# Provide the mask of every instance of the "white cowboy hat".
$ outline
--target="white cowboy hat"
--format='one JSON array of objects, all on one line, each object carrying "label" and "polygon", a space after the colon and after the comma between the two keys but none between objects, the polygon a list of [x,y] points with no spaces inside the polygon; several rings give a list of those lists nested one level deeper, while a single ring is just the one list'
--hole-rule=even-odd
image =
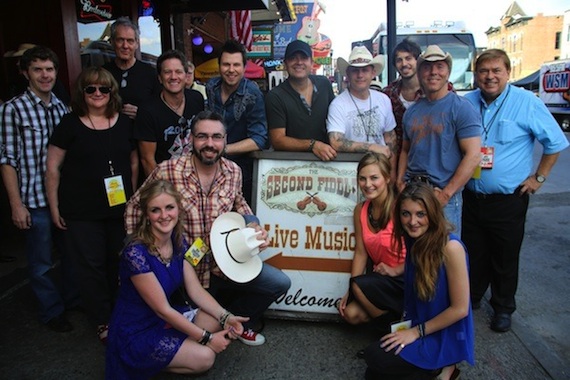
[{"label": "white cowboy hat", "polygon": [[425,52],[424,50],[417,59],[417,67],[419,68],[423,62],[427,61],[431,62],[440,61],[445,61],[448,65],[450,72],[452,67],[452,58],[451,54],[447,52],[443,52],[443,51],[439,46],[435,45],[431,45],[426,48]]},{"label": "white cowboy hat", "polygon": [[372,65],[378,75],[381,73],[384,67],[384,60],[383,56],[379,55],[373,57],[366,47],[362,46],[355,46],[352,50],[347,62],[344,58],[338,58],[337,62],[337,66],[340,73],[344,76],[346,72],[346,70],[349,66],[356,67],[364,67],[370,65]]},{"label": "white cowboy hat", "polygon": [[210,242],[212,253],[217,264],[223,273],[232,280],[239,283],[246,283],[258,276],[262,269],[262,261],[258,255],[260,251],[259,246],[264,242],[256,237],[262,232],[256,232],[255,229],[246,227],[243,216],[235,212],[228,212],[217,217],[212,226],[210,233]]}]

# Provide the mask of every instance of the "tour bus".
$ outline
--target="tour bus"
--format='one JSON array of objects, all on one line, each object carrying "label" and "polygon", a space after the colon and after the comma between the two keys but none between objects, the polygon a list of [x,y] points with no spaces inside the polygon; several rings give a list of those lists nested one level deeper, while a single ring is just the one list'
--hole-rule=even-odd
[{"label": "tour bus", "polygon": [[[396,45],[406,38],[415,42],[421,47],[422,51],[429,45],[438,45],[442,50],[451,54],[453,59],[452,71],[450,76],[450,80],[458,93],[466,92],[474,89],[474,75],[473,71],[477,53],[474,38],[471,32],[466,29],[463,22],[436,22],[431,27],[422,27],[406,26],[397,28],[397,32]],[[384,85],[388,84],[387,81],[387,67],[391,62],[391,52],[388,52],[387,31],[382,31],[372,40],[372,55],[383,54],[386,61],[385,68],[381,76],[381,80]]]}]

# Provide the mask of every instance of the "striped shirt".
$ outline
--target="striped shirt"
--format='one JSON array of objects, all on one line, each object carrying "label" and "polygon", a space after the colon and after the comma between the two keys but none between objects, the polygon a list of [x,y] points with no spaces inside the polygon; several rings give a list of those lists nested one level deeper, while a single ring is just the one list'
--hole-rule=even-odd
[{"label": "striped shirt", "polygon": [[[209,191],[202,189],[196,169],[193,164],[192,154],[161,162],[149,176],[143,185],[156,180],[166,180],[172,183],[177,190],[182,196],[182,207],[185,213],[181,213],[180,218],[183,224],[184,238],[191,244],[199,237],[210,247],[210,240],[209,233],[214,220],[220,215],[227,212],[234,211],[246,216],[253,217],[251,209],[245,200],[242,193],[242,176],[241,169],[233,161],[223,158],[219,160],[220,167]],[[125,212],[125,224],[128,234],[132,234],[136,228],[142,212],[140,208],[140,191],[136,191],[127,204]],[[208,289],[210,281],[210,272],[218,276],[224,277],[216,264],[212,255],[208,253],[195,268],[198,277],[204,287]],[[245,216],[247,222],[252,220]]]},{"label": "striped shirt", "polygon": [[46,169],[47,148],[49,140],[54,128],[60,121],[64,114],[69,112],[68,107],[52,93],[50,105],[46,105],[35,93],[27,89],[24,93],[13,98],[0,106],[0,165],[8,165],[16,168],[20,189],[20,194],[23,204],[30,209],[47,207],[47,198],[44,180]]}]

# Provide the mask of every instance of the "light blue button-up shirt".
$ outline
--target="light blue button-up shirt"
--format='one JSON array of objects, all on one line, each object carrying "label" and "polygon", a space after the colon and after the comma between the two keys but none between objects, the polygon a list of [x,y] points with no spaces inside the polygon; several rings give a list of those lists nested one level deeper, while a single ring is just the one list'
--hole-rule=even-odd
[{"label": "light blue button-up shirt", "polygon": [[482,169],[480,179],[471,179],[466,186],[471,191],[488,194],[512,194],[518,186],[531,175],[533,168],[533,152],[535,140],[542,145],[544,154],[555,154],[568,147],[569,143],[556,121],[541,100],[529,91],[508,84],[500,96],[488,105],[482,97],[480,89],[470,92],[465,97],[481,112],[483,126],[481,143],[483,147],[494,147],[494,160],[492,169]]}]

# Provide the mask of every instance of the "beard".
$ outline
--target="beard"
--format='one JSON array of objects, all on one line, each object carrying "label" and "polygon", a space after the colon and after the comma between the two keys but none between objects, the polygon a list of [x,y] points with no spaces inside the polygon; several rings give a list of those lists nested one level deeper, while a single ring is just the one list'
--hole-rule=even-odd
[{"label": "beard", "polygon": [[[221,151],[219,151],[212,147],[205,147],[200,150],[193,149],[195,150],[197,158],[200,160],[201,164],[202,163],[209,166],[213,165],[220,160],[224,152],[225,148]],[[203,152],[214,152],[217,154],[212,158],[208,158],[204,157]]]}]

